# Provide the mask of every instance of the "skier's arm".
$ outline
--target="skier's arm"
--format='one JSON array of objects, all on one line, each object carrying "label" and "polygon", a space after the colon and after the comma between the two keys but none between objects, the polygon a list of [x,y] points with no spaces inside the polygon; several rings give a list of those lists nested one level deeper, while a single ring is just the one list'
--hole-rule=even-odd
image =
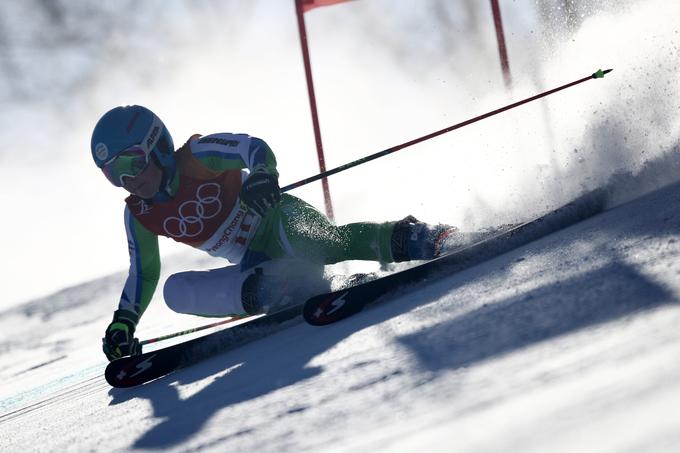
[{"label": "skier's arm", "polygon": [[160,274],[160,261],[158,241],[157,235],[149,231],[136,220],[126,206],[125,213],[125,223],[130,261],[129,273],[119,303],[119,310],[124,310],[135,313],[139,318],[143,314],[150,302],[159,280]]},{"label": "skier's arm", "polygon": [[202,137],[192,144],[192,152],[196,158],[213,171],[219,171],[248,168],[250,172],[263,171],[278,178],[276,159],[273,152],[264,140],[243,134],[218,133]]},{"label": "skier's arm", "polygon": [[124,356],[137,354],[141,352],[139,341],[134,337],[135,330],[141,316],[149,304],[158,282],[160,271],[160,262],[157,236],[145,228],[134,218],[126,206],[125,213],[125,222],[130,258],[130,267],[128,277],[120,299],[118,310],[114,312],[113,319],[107,328],[103,340],[103,351],[110,361]]},{"label": "skier's arm", "polygon": [[243,182],[240,193],[240,200],[254,213],[263,217],[269,209],[280,202],[280,189],[278,183],[278,172],[276,168],[276,159],[271,149],[263,140],[243,134],[214,134],[199,138],[191,144],[193,155],[213,171],[221,171],[248,168],[250,171],[248,176]]}]

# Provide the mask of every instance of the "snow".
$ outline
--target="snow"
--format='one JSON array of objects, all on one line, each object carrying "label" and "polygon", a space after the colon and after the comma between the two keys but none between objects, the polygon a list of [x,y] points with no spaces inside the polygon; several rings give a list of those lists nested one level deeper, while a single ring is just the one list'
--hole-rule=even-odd
[{"label": "snow", "polygon": [[[462,48],[445,48],[453,35],[429,36],[442,25],[423,12],[416,35],[407,0],[366,0],[315,10],[307,21],[329,166],[338,165],[605,67],[614,67],[612,74],[545,101],[423,145],[331,181],[340,222],[397,218],[408,214],[471,228],[530,218],[597,186],[608,188],[610,210],[460,273],[397,291],[369,309],[337,324],[318,329],[300,322],[136,389],[111,389],[102,377],[106,362],[99,343],[125,279],[125,245],[118,206],[122,197],[93,172],[86,149],[93,118],[110,106],[131,101],[154,104],[180,138],[192,133],[229,129],[261,135],[275,146],[285,184],[314,173],[313,148],[292,11],[279,2],[252,1],[228,27],[180,3],[159,15],[152,7],[139,7],[134,23],[114,7],[104,15],[115,33],[98,42],[96,10],[74,16],[89,41],[84,50],[71,40],[67,50],[48,49],[49,58],[86,62],[25,80],[24,97],[33,86],[55,89],[46,104],[0,92],[9,107],[0,114],[3,193],[23,196],[2,198],[7,212],[27,221],[3,226],[4,280],[7,296],[0,309],[0,451],[256,451],[673,452],[680,451],[680,150],[677,5],[667,1],[585,2],[587,19],[569,35],[543,37],[533,10],[502,4],[515,84],[512,94],[504,94],[500,76],[488,70],[496,51],[487,39]],[[137,331],[143,340],[212,321],[170,312],[157,294]],[[221,262],[191,253],[164,255],[162,280],[176,271],[221,266]],[[193,64],[176,65],[171,75],[132,72],[147,52],[154,63],[173,64],[191,56]],[[158,35],[136,48],[151,17],[175,31],[165,43]],[[37,163],[47,143],[58,143],[59,162],[51,166]],[[317,187],[295,193],[322,207]],[[189,33],[183,22],[204,25],[201,36]],[[227,3],[211,13],[218,19],[238,3]],[[25,163],[14,159],[17,142],[23,144]],[[19,14],[25,7],[9,2],[5,13]],[[23,67],[32,64],[27,51],[16,55]],[[449,29],[462,34],[457,16]],[[462,169],[443,176],[437,168]],[[46,25],[26,20],[24,29]],[[39,199],[43,206],[37,210],[28,200]],[[41,124],[41,134],[34,133],[30,124]],[[414,192],[419,177],[428,182]],[[125,34],[114,24],[127,23]]]}]

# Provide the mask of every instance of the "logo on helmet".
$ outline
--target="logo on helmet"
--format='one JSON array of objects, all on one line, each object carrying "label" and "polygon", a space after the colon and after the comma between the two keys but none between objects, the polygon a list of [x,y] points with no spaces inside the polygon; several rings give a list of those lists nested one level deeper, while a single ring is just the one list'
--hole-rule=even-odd
[{"label": "logo on helmet", "polygon": [[95,148],[95,155],[98,159],[102,161],[106,161],[107,160],[109,155],[109,151],[107,145],[103,143],[98,143]]},{"label": "logo on helmet", "polygon": [[147,149],[152,149],[160,132],[160,126],[154,126],[153,129],[150,134],[146,141],[146,145]]}]

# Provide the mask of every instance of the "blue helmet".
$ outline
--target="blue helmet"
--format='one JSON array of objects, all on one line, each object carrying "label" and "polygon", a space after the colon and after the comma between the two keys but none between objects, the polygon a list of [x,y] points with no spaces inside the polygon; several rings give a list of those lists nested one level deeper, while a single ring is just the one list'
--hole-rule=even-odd
[{"label": "blue helmet", "polygon": [[101,168],[121,152],[133,146],[138,145],[147,150],[150,155],[154,156],[163,169],[174,164],[174,146],[172,138],[162,121],[150,110],[142,106],[133,105],[116,107],[104,114],[97,123],[93,131],[91,141],[91,152],[96,165]]}]

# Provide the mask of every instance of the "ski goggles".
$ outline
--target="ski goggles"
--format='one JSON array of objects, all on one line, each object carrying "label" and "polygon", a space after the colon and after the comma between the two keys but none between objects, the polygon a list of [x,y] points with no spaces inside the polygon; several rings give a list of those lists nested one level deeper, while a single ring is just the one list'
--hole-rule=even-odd
[{"label": "ski goggles", "polygon": [[131,179],[136,177],[145,170],[149,163],[149,153],[140,145],[135,145],[119,153],[115,157],[104,164],[101,168],[104,174],[113,185],[120,187],[125,185],[127,177]]}]

